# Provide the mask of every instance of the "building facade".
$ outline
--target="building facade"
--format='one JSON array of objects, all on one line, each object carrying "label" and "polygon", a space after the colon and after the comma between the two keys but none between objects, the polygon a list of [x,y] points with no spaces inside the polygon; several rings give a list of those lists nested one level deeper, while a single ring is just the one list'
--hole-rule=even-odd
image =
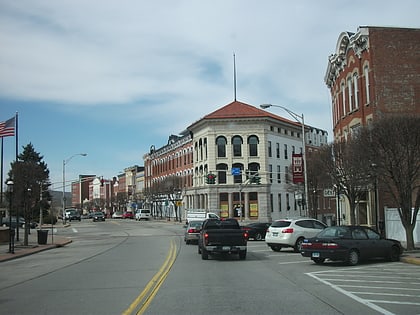
[{"label": "building facade", "polygon": [[[188,127],[188,136],[157,150],[153,147],[150,152],[144,156],[145,170],[145,186],[150,188],[168,176],[175,175],[184,178],[182,186],[182,206],[186,209],[204,209],[217,212],[223,217],[234,217],[241,220],[269,221],[280,218],[304,215],[305,211],[302,204],[298,202],[297,194],[303,195],[303,185],[293,185],[291,179],[292,153],[302,153],[302,127],[300,123],[294,122],[242,102],[235,101],[205,116]],[[327,144],[327,132],[314,128],[307,128],[307,131],[313,133],[310,138],[311,146]],[[209,174],[215,178],[214,184],[207,183]],[[259,184],[251,182],[254,177],[259,177]]]},{"label": "building facade", "polygon": [[[334,141],[346,140],[361,127],[367,126],[374,120],[387,115],[402,113],[416,115],[420,115],[420,29],[363,26],[355,33],[345,32],[341,33],[337,41],[336,50],[329,58],[325,78],[325,82],[330,91],[332,103]],[[383,197],[378,199],[379,218],[376,213],[374,197],[374,189],[367,187],[365,200],[360,200],[359,205],[361,210],[357,217],[358,224],[377,225],[384,220],[384,207],[389,205]],[[340,199],[343,210],[342,222],[349,223],[348,202]]]}]

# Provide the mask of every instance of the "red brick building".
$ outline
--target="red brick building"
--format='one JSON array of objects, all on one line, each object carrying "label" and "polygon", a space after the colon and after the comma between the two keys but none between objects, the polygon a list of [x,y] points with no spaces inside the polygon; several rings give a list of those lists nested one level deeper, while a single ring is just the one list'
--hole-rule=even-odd
[{"label": "red brick building", "polygon": [[330,56],[325,78],[325,82],[330,90],[332,99],[333,131],[335,140],[344,139],[358,128],[366,125],[377,117],[388,114],[401,112],[406,113],[420,114],[420,29],[373,27],[364,26],[359,28],[357,33],[343,32],[338,39],[335,53]]},{"label": "red brick building", "polygon": [[[333,132],[335,141],[345,140],[358,129],[368,125],[371,121],[389,114],[400,113],[420,115],[420,29],[361,26],[356,33],[345,32],[341,33],[338,39],[335,52],[330,56],[324,81],[330,90],[332,102]],[[366,199],[359,202],[358,209],[359,213],[357,219],[359,224],[375,225],[384,220],[384,207],[389,206],[379,190],[379,218],[376,213],[373,191],[367,191]],[[345,218],[350,216],[344,212],[343,223],[349,223]],[[346,203],[343,199],[343,207],[346,207]]]}]

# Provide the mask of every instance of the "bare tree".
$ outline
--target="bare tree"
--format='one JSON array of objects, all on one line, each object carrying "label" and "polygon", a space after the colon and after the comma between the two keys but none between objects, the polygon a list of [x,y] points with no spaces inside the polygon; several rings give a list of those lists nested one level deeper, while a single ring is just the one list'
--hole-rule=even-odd
[{"label": "bare tree", "polygon": [[369,150],[369,156],[372,162],[376,164],[379,179],[385,188],[385,192],[389,195],[397,206],[399,215],[406,232],[407,250],[411,250],[415,248],[413,233],[415,228],[417,215],[419,210],[420,198],[420,116],[393,115],[376,121],[368,128],[364,129],[360,137],[361,144],[367,150]]},{"label": "bare tree", "polygon": [[345,195],[349,203],[350,209],[350,224],[359,224],[356,219],[356,207],[359,201],[365,197],[367,188],[372,180],[369,174],[369,167],[365,164],[366,158],[365,153],[360,148],[359,144],[353,139],[348,139],[347,141],[337,142],[325,147],[322,153],[324,158],[325,168],[326,171],[331,178],[338,192]]}]

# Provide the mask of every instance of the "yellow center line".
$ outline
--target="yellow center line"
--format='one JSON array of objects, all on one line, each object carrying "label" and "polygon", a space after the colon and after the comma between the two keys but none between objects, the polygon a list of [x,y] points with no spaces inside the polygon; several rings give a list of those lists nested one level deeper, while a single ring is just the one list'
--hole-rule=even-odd
[{"label": "yellow center line", "polygon": [[140,294],[132,303],[122,314],[125,315],[130,315],[138,308],[139,304],[141,306],[135,314],[140,315],[144,313],[150,304],[169,273],[172,266],[175,261],[177,248],[175,244],[174,240],[171,240],[170,248],[167,256],[163,264],[159,270],[149,282],[144,289]]}]

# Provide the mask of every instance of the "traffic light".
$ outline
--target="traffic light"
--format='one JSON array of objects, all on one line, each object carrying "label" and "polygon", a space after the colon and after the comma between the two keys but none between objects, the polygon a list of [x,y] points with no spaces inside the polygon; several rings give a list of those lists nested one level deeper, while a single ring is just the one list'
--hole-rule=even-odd
[{"label": "traffic light", "polygon": [[211,173],[209,173],[208,175],[207,173],[206,182],[208,184],[215,184],[216,175],[215,175]]}]

